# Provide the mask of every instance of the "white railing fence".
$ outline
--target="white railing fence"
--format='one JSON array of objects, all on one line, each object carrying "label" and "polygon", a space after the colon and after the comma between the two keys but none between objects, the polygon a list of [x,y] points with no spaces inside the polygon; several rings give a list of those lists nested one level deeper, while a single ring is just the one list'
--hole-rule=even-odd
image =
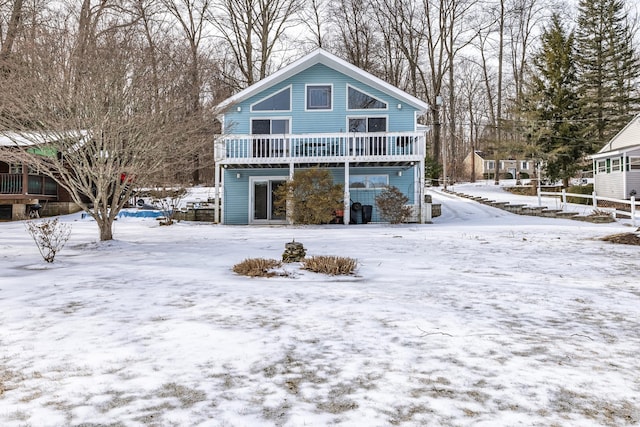
[{"label": "white railing fence", "polygon": [[630,200],[612,198],[597,196],[595,191],[590,194],[567,193],[565,189],[560,192],[542,191],[538,188],[538,205],[542,206],[541,196],[561,197],[561,208],[564,210],[567,206],[567,197],[590,199],[594,208],[598,208],[598,201],[607,201],[618,204],[625,205],[629,205],[629,210],[622,210],[615,208],[601,208],[604,210],[611,213],[615,217],[621,216],[630,217],[633,226],[636,227],[636,215],[638,211],[637,207],[640,203],[640,201],[636,202],[635,196],[631,196]]},{"label": "white railing fence", "polygon": [[425,154],[425,143],[424,134],[419,132],[404,132],[390,133],[357,133],[305,134],[259,135],[227,135],[219,139],[216,143],[216,159],[283,158],[334,157],[359,156],[412,156]]}]

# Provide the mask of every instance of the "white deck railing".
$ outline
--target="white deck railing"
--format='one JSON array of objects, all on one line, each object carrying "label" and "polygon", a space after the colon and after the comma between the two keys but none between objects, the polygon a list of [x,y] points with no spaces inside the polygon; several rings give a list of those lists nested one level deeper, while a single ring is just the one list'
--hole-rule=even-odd
[{"label": "white deck railing", "polygon": [[423,157],[425,153],[425,134],[418,132],[399,132],[397,133],[360,133],[310,134],[258,135],[226,135],[219,138],[216,142],[216,159],[221,161],[228,160],[232,161],[251,160],[255,162],[274,160],[335,159],[350,157],[364,157],[385,159],[396,158]]}]

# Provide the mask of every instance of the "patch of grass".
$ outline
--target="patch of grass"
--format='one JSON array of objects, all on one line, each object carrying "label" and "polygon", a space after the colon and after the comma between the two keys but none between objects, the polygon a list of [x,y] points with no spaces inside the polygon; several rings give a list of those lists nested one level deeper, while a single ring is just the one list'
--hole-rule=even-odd
[{"label": "patch of grass", "polygon": [[331,275],[346,275],[353,274],[357,266],[357,261],[354,259],[346,257],[330,256],[316,256],[303,259],[303,269],[318,273],[321,273]]},{"label": "patch of grass", "polygon": [[253,277],[271,277],[277,274],[272,270],[282,266],[282,262],[274,259],[254,258],[249,258],[233,266],[233,271],[237,274]]}]

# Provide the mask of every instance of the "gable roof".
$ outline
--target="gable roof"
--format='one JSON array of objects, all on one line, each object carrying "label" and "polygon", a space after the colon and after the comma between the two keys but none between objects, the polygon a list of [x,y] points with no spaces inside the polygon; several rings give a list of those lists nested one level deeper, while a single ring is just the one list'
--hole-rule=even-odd
[{"label": "gable roof", "polygon": [[254,84],[241,91],[227,99],[218,105],[219,111],[224,111],[231,106],[248,98],[317,64],[322,64],[379,90],[384,93],[400,100],[422,112],[429,111],[430,105],[386,82],[322,49],[317,49],[312,52]]},{"label": "gable roof", "polygon": [[636,116],[596,154],[591,157],[596,157],[600,154],[619,151],[622,152],[627,150],[624,149],[634,149],[640,147],[640,114]]}]

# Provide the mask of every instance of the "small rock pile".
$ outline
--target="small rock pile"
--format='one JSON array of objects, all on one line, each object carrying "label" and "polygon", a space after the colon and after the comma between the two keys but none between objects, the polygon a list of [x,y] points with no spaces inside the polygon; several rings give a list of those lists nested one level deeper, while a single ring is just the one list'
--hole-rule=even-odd
[{"label": "small rock pile", "polygon": [[286,263],[299,262],[303,260],[306,255],[306,251],[302,243],[297,242],[293,241],[285,244],[285,250],[282,256],[282,261]]}]

